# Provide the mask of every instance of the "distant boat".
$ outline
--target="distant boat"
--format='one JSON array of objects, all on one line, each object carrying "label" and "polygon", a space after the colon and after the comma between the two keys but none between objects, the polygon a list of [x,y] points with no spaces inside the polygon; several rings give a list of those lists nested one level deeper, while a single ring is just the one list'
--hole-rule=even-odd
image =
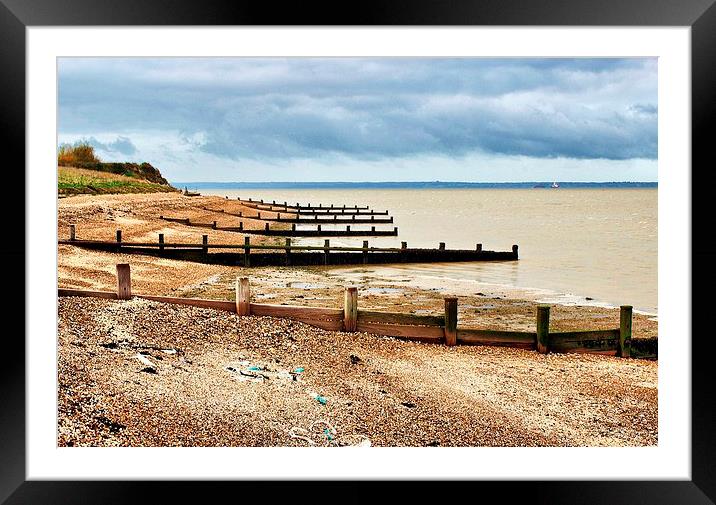
[{"label": "distant boat", "polygon": [[555,182],[554,181],[550,187],[553,188],[559,188],[559,184]]},{"label": "distant boat", "polygon": [[544,184],[537,184],[532,187],[534,188],[546,188],[546,185]]}]

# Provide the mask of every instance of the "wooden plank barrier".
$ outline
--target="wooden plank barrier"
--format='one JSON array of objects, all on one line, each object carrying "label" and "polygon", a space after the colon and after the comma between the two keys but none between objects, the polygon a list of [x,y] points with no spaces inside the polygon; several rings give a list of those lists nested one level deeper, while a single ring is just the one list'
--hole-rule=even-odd
[{"label": "wooden plank barrier", "polygon": [[[162,302],[228,311],[244,316],[266,316],[292,319],[330,331],[362,332],[436,343],[444,342],[448,346],[460,344],[471,345],[503,346],[526,349],[536,349],[539,353],[554,352],[569,352],[613,355],[630,357],[632,317],[632,306],[620,307],[620,328],[615,329],[576,331],[549,331],[549,305],[537,306],[536,332],[458,328],[458,299],[454,297],[445,297],[445,315],[419,315],[358,309],[357,287],[346,287],[344,293],[344,305],[343,309],[284,305],[256,304],[251,302],[249,278],[241,277],[236,279],[236,296],[234,301],[131,294],[130,264],[117,264],[117,292],[59,288],[57,296],[82,296],[126,300],[132,297]],[[640,354],[656,358],[656,342],[649,342],[647,351],[640,349]]]},{"label": "wooden plank barrier", "polygon": [[461,344],[474,345],[503,346],[530,349],[535,349],[536,345],[536,332],[507,331],[480,329],[467,329],[457,328],[457,342]]}]

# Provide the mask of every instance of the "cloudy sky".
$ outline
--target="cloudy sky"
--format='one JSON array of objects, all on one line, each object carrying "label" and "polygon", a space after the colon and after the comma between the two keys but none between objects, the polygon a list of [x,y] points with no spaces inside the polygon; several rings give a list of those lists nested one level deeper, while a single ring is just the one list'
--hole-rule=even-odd
[{"label": "cloudy sky", "polygon": [[95,146],[100,157],[107,161],[147,161],[159,168],[170,181],[524,181],[657,181],[657,59],[525,59],[305,58],[59,58],[59,143],[87,140]]}]

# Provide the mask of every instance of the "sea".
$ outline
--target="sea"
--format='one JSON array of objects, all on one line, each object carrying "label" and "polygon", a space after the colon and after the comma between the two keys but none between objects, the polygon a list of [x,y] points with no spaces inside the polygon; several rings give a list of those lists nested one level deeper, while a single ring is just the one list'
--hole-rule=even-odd
[{"label": "sea", "polygon": [[[474,249],[479,242],[484,250],[509,251],[515,243],[519,248],[519,261],[383,265],[335,268],[349,280],[358,275],[410,278],[414,286],[430,288],[441,286],[458,294],[470,292],[499,292],[511,297],[522,297],[547,303],[607,306],[631,305],[640,312],[657,316],[657,183],[560,183],[560,188],[550,188],[551,183],[488,184],[422,183],[403,184],[329,183],[316,184],[246,183],[191,183],[175,182],[174,186],[198,191],[202,194],[236,198],[330,206],[367,206],[377,211],[387,211],[394,219],[394,224],[376,225],[377,230],[398,228],[398,237],[362,237],[330,238],[332,245],[360,246],[366,238],[372,247],[399,247],[403,240],[411,247],[436,247],[443,241],[448,249]],[[303,238],[293,243],[323,245],[323,238]],[[352,229],[369,229],[371,225],[353,225]]]}]

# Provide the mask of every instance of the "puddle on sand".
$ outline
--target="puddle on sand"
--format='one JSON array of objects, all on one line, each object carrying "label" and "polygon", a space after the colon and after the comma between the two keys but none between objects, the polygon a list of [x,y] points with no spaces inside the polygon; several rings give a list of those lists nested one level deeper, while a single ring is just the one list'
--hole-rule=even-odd
[{"label": "puddle on sand", "polygon": [[373,287],[367,288],[361,290],[368,293],[379,294],[403,293],[403,290],[398,288],[378,287]]},{"label": "puddle on sand", "polygon": [[326,285],[309,283],[305,282],[290,282],[286,284],[286,287],[292,288],[307,289],[322,289],[327,287]]}]

